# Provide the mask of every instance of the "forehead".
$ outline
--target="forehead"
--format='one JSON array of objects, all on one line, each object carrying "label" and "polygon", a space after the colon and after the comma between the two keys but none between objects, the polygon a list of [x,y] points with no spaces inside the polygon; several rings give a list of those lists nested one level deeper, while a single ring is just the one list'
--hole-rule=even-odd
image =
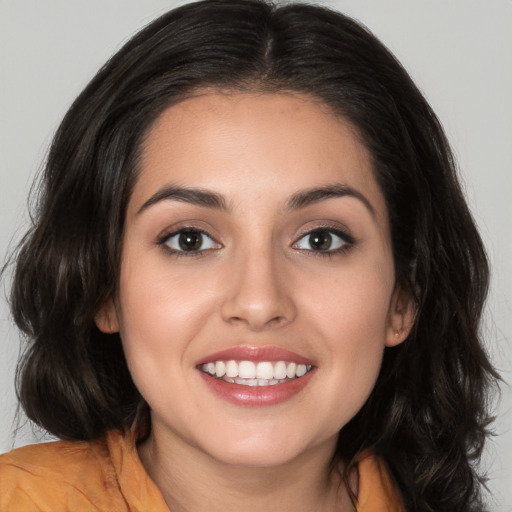
[{"label": "forehead", "polygon": [[341,183],[358,189],[373,198],[377,211],[385,208],[381,192],[374,178],[371,157],[354,126],[342,117],[334,115],[328,107],[316,99],[298,93],[225,93],[208,91],[183,100],[165,110],[155,122],[144,142],[139,176],[134,192],[133,202],[140,204],[160,186],[168,184],[201,187],[220,191],[228,196],[238,196],[249,188],[259,190],[260,194],[271,196],[290,193],[298,189],[334,183]]}]

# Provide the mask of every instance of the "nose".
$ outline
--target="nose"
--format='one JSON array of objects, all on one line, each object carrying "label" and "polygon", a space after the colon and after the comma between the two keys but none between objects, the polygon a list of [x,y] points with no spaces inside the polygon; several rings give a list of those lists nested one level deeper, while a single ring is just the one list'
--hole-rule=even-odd
[{"label": "nose", "polygon": [[296,306],[292,298],[290,282],[283,267],[284,262],[279,263],[279,258],[270,251],[251,251],[240,255],[230,266],[225,289],[226,293],[222,303],[221,312],[224,321],[233,324],[245,324],[252,332],[261,331],[271,328],[281,327],[293,321],[296,316]]}]

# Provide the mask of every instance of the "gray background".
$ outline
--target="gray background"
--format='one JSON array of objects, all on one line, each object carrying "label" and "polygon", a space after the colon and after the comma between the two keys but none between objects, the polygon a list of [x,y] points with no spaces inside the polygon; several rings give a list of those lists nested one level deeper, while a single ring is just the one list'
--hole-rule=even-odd
[{"label": "gray background", "polygon": [[[491,509],[500,512],[512,512],[512,307],[512,129],[512,0],[332,0],[323,2],[359,19],[374,31],[401,60],[430,101],[444,125],[457,156],[468,199],[488,248],[493,268],[492,288],[484,328],[489,350],[505,381],[496,411],[495,437],[486,450],[484,463],[489,475],[492,494]],[[156,0],[0,0],[0,257],[4,258],[9,246],[18,238],[27,222],[26,199],[33,179],[41,165],[53,132],[72,101],[104,61],[139,28],[168,9],[183,2]],[[14,370],[19,349],[18,335],[12,324],[2,292],[0,301],[0,452],[39,439],[26,425],[13,437],[16,406],[13,383]]]}]

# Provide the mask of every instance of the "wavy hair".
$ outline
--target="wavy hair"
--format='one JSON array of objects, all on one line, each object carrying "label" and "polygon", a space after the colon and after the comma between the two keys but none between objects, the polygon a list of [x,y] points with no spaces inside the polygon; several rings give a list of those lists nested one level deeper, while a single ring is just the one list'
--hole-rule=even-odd
[{"label": "wavy hair", "polygon": [[272,92],[284,90],[310,94],[355,125],[372,157],[375,175],[384,194],[389,212],[397,283],[412,293],[417,311],[415,326],[405,343],[385,350],[382,368],[374,390],[362,409],[341,431],[336,456],[350,463],[362,450],[371,449],[387,461],[410,511],[464,511],[480,509],[480,479],[475,468],[487,434],[489,385],[497,378],[479,338],[479,323],[488,287],[489,273],[485,251],[459,185],[453,156],[437,117],[399,62],[364,26],[337,12],[311,5],[293,4],[277,7],[262,0],[206,0],[174,9],[144,28],[107,62],[72,105],[54,138],[42,177],[32,225],[13,256],[15,267],[10,305],[16,322],[29,343],[18,368],[17,393],[28,418],[62,439],[97,439],[108,430],[148,422],[147,406],[133,384],[125,361],[119,335],[105,335],[96,328],[93,317],[105,300],[116,295],[125,209],[138,173],[138,162],[145,135],[165,108],[205,87],[227,90]]}]

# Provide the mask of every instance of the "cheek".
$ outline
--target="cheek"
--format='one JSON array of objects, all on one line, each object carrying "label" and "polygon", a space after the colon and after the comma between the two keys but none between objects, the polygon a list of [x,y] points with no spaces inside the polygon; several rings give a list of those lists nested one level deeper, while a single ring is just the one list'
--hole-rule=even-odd
[{"label": "cheek", "polygon": [[304,308],[308,308],[319,324],[325,327],[328,339],[337,340],[341,343],[350,343],[350,340],[357,340],[365,345],[375,343],[384,343],[388,325],[389,309],[394,286],[392,268],[385,270],[377,264],[373,266],[367,265],[360,269],[350,269],[346,271],[334,272],[327,276],[314,287],[309,287],[309,292],[304,291]]},{"label": "cheek", "polygon": [[146,260],[146,264],[139,264],[144,258],[135,256],[126,259],[122,267],[120,282],[120,295],[121,335],[127,360],[134,377],[148,375],[156,375],[158,371],[166,371],[171,367],[176,370],[187,371],[197,356],[190,356],[195,347],[195,341],[203,335],[205,330],[211,333],[215,330],[209,328],[218,308],[218,290],[220,286],[218,272],[196,264],[190,268],[172,265],[164,258],[157,256]]},{"label": "cheek", "polygon": [[120,332],[126,359],[135,384],[152,409],[163,410],[169,406],[170,398],[185,396],[187,391],[184,387],[187,376],[193,367],[190,363],[189,350],[191,342],[197,336],[197,332],[208,307],[204,296],[198,295],[196,287],[178,276],[170,275],[169,270],[157,265],[140,266],[127,264],[122,270],[120,284],[120,309],[121,313]]},{"label": "cheek", "polygon": [[351,272],[318,286],[313,297],[310,295],[308,302],[309,314],[309,324],[315,326],[318,337],[324,341],[327,351],[325,364],[330,370],[331,385],[335,388],[344,390],[343,397],[353,397],[355,407],[361,406],[371,391],[379,373],[387,335],[389,307],[393,289],[392,272],[385,273],[370,267],[364,272]]},{"label": "cheek", "polygon": [[147,249],[143,248],[126,249],[127,256],[122,265],[120,285],[122,304],[125,309],[129,309],[141,319],[160,316],[177,319],[183,318],[183,313],[193,313],[195,304],[207,299],[209,286],[205,281],[207,276],[201,266],[184,263],[180,265],[163,254],[161,249],[157,247]]},{"label": "cheek", "polygon": [[160,357],[165,349],[175,347],[179,344],[180,334],[191,322],[184,322],[190,315],[189,306],[190,302],[187,298],[188,288],[175,279],[171,281],[159,266],[152,265],[142,265],[130,264],[135,258],[127,261],[122,268],[120,282],[119,307],[121,319],[120,326],[121,335],[126,355],[128,360],[138,361],[150,354],[156,355],[156,360]]}]

